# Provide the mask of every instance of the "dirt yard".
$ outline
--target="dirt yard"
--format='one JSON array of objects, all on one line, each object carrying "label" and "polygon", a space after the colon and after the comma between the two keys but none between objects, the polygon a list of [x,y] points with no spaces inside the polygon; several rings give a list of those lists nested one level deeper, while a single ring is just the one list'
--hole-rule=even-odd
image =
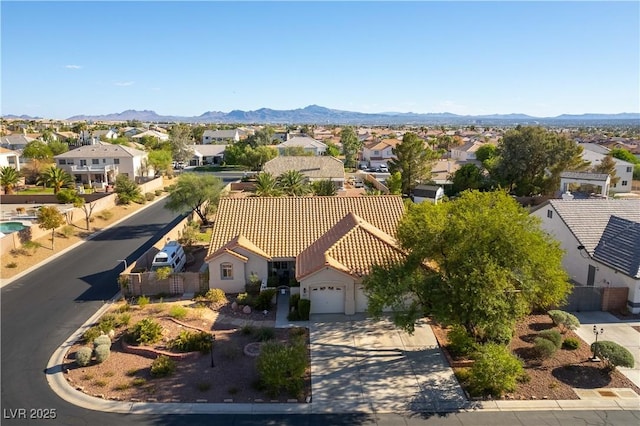
[{"label": "dirt yard", "polygon": [[[588,344],[584,343],[574,332],[570,331],[563,335],[564,339],[571,337],[580,340],[580,346],[575,350],[559,349],[551,358],[542,361],[537,359],[533,350],[535,337],[542,330],[555,328],[548,315],[531,315],[517,325],[515,337],[511,341],[510,347],[511,351],[523,360],[525,371],[531,379],[526,383],[519,383],[515,392],[504,395],[504,399],[515,399],[519,400],[540,399],[560,400],[579,399],[572,388],[588,389],[605,388],[630,388],[640,395],[640,389],[621,373],[616,370],[610,375],[605,372],[602,363],[593,363],[587,359],[592,355]],[[447,339],[446,330],[437,326],[432,327],[440,344],[446,352]]]}]

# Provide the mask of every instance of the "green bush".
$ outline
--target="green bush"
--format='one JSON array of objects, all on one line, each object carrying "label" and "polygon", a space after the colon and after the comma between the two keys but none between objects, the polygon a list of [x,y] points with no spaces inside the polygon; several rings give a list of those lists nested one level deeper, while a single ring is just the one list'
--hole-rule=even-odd
[{"label": "green bush", "polygon": [[75,360],[78,365],[82,367],[89,365],[90,362],[92,357],[93,351],[91,348],[84,346],[77,350],[75,357]]},{"label": "green bush", "polygon": [[457,379],[460,384],[464,384],[467,383],[471,376],[471,372],[470,368],[458,368],[454,370],[454,373]]},{"label": "green bush", "polygon": [[128,335],[130,341],[143,345],[148,344],[152,344],[160,340],[162,333],[162,326],[150,318],[144,318],[133,326]]},{"label": "green bush", "polygon": [[522,375],[523,371],[522,362],[516,357],[510,353],[507,347],[491,343],[479,348],[475,361],[471,369],[471,374],[469,380],[469,387],[471,395],[491,395],[495,397],[499,397],[505,392],[509,392],[515,390],[518,377]]},{"label": "green bush", "polygon": [[254,308],[260,311],[266,310],[270,310],[272,305],[271,306],[271,301],[276,293],[276,289],[267,289],[259,293],[255,301]]},{"label": "green bush", "polygon": [[308,299],[300,299],[298,303],[298,312],[299,310],[300,319],[304,321],[308,321],[309,319],[311,305],[311,301]]},{"label": "green bush", "polygon": [[273,340],[275,337],[275,331],[273,328],[265,327],[260,327],[255,331],[254,335],[257,340],[265,342],[266,341]]},{"label": "green bush", "polygon": [[548,313],[554,324],[561,329],[563,334],[568,330],[573,330],[577,329],[580,325],[579,319],[572,314],[567,312],[559,310],[552,310],[548,312]]},{"label": "green bush", "polygon": [[568,338],[564,340],[562,344],[562,348],[568,350],[574,350],[580,347],[580,342],[578,339],[574,338]]},{"label": "green bush", "polygon": [[267,342],[262,346],[261,351],[256,364],[261,384],[270,396],[275,397],[283,390],[287,391],[293,396],[298,397],[304,386],[304,375],[308,364],[306,347],[303,342],[297,342],[290,345],[286,345],[276,342]]},{"label": "green bush", "polygon": [[554,342],[542,337],[536,337],[534,341],[534,346],[536,354],[540,358],[545,359],[549,358],[554,355],[558,348],[555,346]]},{"label": "green bush", "polygon": [[129,325],[131,319],[131,315],[126,312],[124,312],[117,316],[117,327],[124,327]]},{"label": "green bush", "polygon": [[155,377],[165,377],[170,375],[174,373],[176,368],[176,364],[174,360],[165,355],[160,355],[153,361],[150,370],[151,375]]},{"label": "green bush", "polygon": [[278,286],[280,281],[280,278],[276,275],[272,275],[267,278],[267,287],[271,287],[274,288]]},{"label": "green bush", "polygon": [[291,294],[290,297],[289,301],[290,307],[295,307],[297,308],[299,300],[300,300],[300,294]]},{"label": "green bush", "polygon": [[449,342],[448,349],[451,355],[463,357],[471,355],[476,349],[477,345],[474,339],[468,335],[464,327],[458,326],[454,326],[447,334]]},{"label": "green bush", "polygon": [[301,319],[298,307],[298,304],[300,299],[300,295],[298,294],[294,294],[290,296],[290,301],[289,299],[290,307],[289,312],[286,318],[290,321],[298,321]]},{"label": "green bush", "polygon": [[546,339],[552,342],[556,348],[557,349],[561,348],[562,342],[562,337],[559,331],[558,331],[554,329],[548,329],[550,330],[545,330],[541,331],[538,335],[538,337]]},{"label": "green bush", "polygon": [[236,297],[236,302],[240,305],[247,305],[253,308],[255,302],[254,297],[247,293],[241,293]]},{"label": "green bush", "polygon": [[228,300],[225,293],[222,289],[209,289],[206,293],[204,297],[205,297],[205,299],[214,304],[223,303],[221,304],[225,304],[229,301]]},{"label": "green bush", "polygon": [[119,313],[123,313],[127,312],[131,310],[131,305],[130,307],[129,303],[125,302],[125,303],[118,307],[116,311]]},{"label": "green bush", "polygon": [[161,196],[163,192],[162,190],[155,190],[155,196]]},{"label": "green bush", "polygon": [[101,332],[99,325],[95,325],[87,329],[83,334],[83,341],[87,343],[91,343],[98,337],[102,334],[102,330]]},{"label": "green bush", "polygon": [[97,346],[94,350],[95,356],[97,363],[101,363],[107,360],[110,355],[110,343],[109,345],[105,344],[104,344]]},{"label": "green bush", "polygon": [[251,274],[248,281],[245,285],[245,291],[251,295],[256,295],[260,292],[261,284],[261,280],[256,274],[252,273]]},{"label": "green bush", "polygon": [[181,331],[178,337],[172,340],[169,344],[171,348],[180,352],[191,352],[198,351],[204,353],[208,352],[211,348],[212,344],[212,336],[208,333],[202,331],[198,332],[192,331]]},{"label": "green bush", "polygon": [[105,315],[98,321],[98,326],[99,330],[105,334],[112,330],[114,330],[118,327],[118,323],[116,315],[110,313]]},{"label": "green bush", "polygon": [[144,196],[147,202],[148,201],[152,201],[154,200],[156,196],[155,193],[147,192],[146,192]]},{"label": "green bush", "polygon": [[111,344],[111,340],[108,335],[102,335],[99,336],[93,340],[94,347],[97,347],[101,345],[106,345],[110,346]]},{"label": "green bush", "polygon": [[112,218],[114,213],[109,210],[104,210],[100,212],[96,215],[96,216],[101,219],[106,221]]},{"label": "green bush", "polygon": [[605,361],[609,371],[613,371],[618,366],[633,368],[634,366],[634,356],[626,348],[612,341],[601,341],[592,343],[591,348],[595,355]]},{"label": "green bush", "polygon": [[158,280],[162,280],[167,279],[171,276],[172,272],[172,268],[168,266],[158,268],[155,272],[157,281]]},{"label": "green bush", "polygon": [[137,298],[137,305],[143,308],[149,304],[150,302],[150,298],[143,295]]},{"label": "green bush", "polygon": [[60,233],[66,238],[67,238],[71,237],[74,233],[74,227],[70,225],[65,225],[60,229]]},{"label": "green bush", "polygon": [[188,313],[188,309],[186,307],[179,305],[176,305],[172,306],[169,312],[170,316],[176,319],[185,319]]}]

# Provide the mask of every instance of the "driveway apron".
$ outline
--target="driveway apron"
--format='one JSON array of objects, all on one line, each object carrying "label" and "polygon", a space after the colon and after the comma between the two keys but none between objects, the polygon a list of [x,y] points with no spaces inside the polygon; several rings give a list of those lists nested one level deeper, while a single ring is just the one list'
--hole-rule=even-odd
[{"label": "driveway apron", "polygon": [[417,325],[413,336],[398,329],[386,318],[379,321],[357,317],[314,315],[311,322],[312,392],[314,407],[323,412],[403,412],[455,410],[465,405],[466,399],[451,369],[446,363],[428,323],[423,320]]}]

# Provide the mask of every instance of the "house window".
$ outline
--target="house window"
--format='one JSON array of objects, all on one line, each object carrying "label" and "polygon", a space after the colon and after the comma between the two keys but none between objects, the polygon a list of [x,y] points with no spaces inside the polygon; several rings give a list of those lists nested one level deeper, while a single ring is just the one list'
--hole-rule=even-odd
[{"label": "house window", "polygon": [[626,170],[627,173],[631,173],[632,171],[632,167],[627,167]]},{"label": "house window", "polygon": [[103,164],[106,163],[106,159],[102,159]]},{"label": "house window", "polygon": [[87,164],[86,160],[82,159],[84,160],[80,160],[80,166],[84,167],[84,166],[88,165]]},{"label": "house window", "polygon": [[114,164],[120,164],[119,161],[119,160],[120,159],[116,158],[112,161],[114,161]]},{"label": "house window", "polygon": [[62,159],[58,160],[59,165],[66,165],[66,161],[65,159]]},{"label": "house window", "polygon": [[94,165],[98,165],[99,163],[99,159],[92,159],[92,164]]},{"label": "house window", "polygon": [[230,263],[223,263],[220,265],[221,273],[221,279],[224,280],[229,280],[233,279],[233,265]]},{"label": "house window", "polygon": [[623,186],[627,186],[628,185],[628,181],[624,180],[621,182],[622,187]]},{"label": "house window", "polygon": [[547,213],[547,218],[551,218],[549,219],[553,218],[553,212],[552,210],[548,210]]}]

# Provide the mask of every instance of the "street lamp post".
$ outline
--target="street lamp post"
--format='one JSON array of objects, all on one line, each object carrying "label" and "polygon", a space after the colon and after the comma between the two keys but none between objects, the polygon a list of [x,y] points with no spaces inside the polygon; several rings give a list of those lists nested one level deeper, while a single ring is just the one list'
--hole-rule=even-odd
[{"label": "street lamp post", "polygon": [[210,336],[211,340],[210,350],[211,364],[211,368],[213,368],[215,367],[213,355],[213,348],[215,340],[215,335],[213,334]]},{"label": "street lamp post", "polygon": [[591,359],[590,360],[594,362],[598,362],[600,361],[598,357],[596,355],[596,349],[599,335],[604,333],[604,329],[602,328],[598,329],[596,325],[594,325],[593,328],[593,332],[595,335],[595,341],[593,345],[592,344],[593,350],[593,355]]}]

